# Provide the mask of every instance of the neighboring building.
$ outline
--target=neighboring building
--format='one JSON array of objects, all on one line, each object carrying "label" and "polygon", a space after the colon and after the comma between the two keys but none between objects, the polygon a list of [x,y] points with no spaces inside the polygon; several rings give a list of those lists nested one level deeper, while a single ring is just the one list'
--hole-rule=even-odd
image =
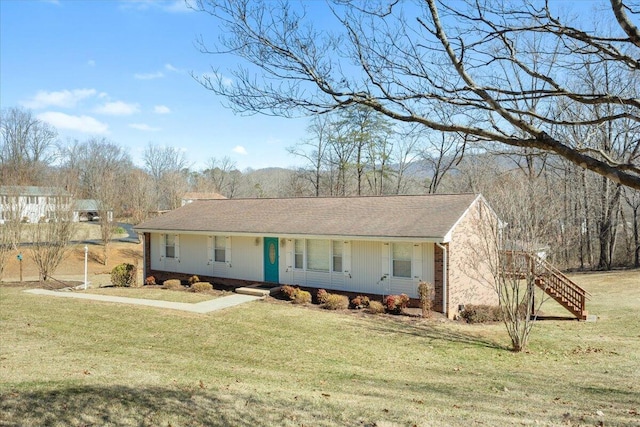
[{"label": "neighboring building", "polygon": [[9,221],[18,221],[34,223],[58,218],[65,215],[69,211],[71,200],[71,194],[65,190],[57,187],[13,186],[0,186],[0,224]]},{"label": "neighboring building", "polygon": [[181,201],[181,207],[189,203],[196,201],[209,200],[213,200],[226,199],[226,197],[218,193],[188,192],[183,197]]},{"label": "neighboring building", "polygon": [[[0,224],[9,221],[19,221],[27,223],[34,223],[65,218],[71,215],[72,222],[98,220],[98,201],[90,199],[74,200],[68,191],[58,187],[14,186],[0,186]],[[110,222],[113,218],[113,211],[108,211]]]},{"label": "neighboring building", "polygon": [[[94,199],[78,199],[74,204],[74,221],[95,221],[99,220],[99,201]],[[107,217],[109,222],[113,222],[113,211],[108,209],[107,213]]]},{"label": "neighboring building", "polygon": [[432,282],[435,287],[434,309],[453,317],[464,304],[497,304],[497,294],[486,278],[490,276],[474,254],[473,246],[479,244],[478,230],[480,221],[497,219],[480,194],[453,195],[392,196],[336,198],[232,199],[194,202],[138,225],[135,229],[144,235],[145,276],[153,275],[160,279],[197,274],[210,280],[217,278],[238,279],[243,281],[298,285],[303,287],[380,295],[405,293],[417,299],[417,286],[420,281]]}]

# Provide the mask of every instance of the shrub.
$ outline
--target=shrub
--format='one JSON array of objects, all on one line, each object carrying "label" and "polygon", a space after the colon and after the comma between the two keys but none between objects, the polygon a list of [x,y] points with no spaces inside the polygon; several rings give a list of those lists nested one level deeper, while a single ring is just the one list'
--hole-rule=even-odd
[{"label": "shrub", "polygon": [[178,290],[183,288],[180,280],[178,279],[168,279],[170,280],[165,280],[163,283],[163,288],[165,289]]},{"label": "shrub", "polygon": [[148,276],[145,280],[145,285],[149,286],[154,285],[156,285],[156,281],[154,276]]},{"label": "shrub", "polygon": [[310,292],[302,290],[298,290],[295,294],[293,301],[294,304],[306,304],[311,303],[312,298]]},{"label": "shrub", "polygon": [[326,301],[323,305],[323,308],[330,310],[347,309],[349,305],[349,301],[348,297],[344,295],[334,294],[328,294]]},{"label": "shrub", "polygon": [[122,227],[120,226],[116,226],[114,230],[114,234],[127,234],[126,230]]},{"label": "shrub", "polygon": [[392,314],[401,314],[406,307],[409,301],[409,297],[405,294],[399,295],[390,295],[385,298],[385,307],[387,311]]},{"label": "shrub", "polygon": [[468,323],[480,323],[501,321],[502,317],[500,306],[478,305],[473,305],[469,304],[465,306],[464,310],[460,312],[460,317]]},{"label": "shrub", "polygon": [[300,290],[298,287],[296,287],[288,285],[285,285],[281,287],[280,292],[283,296],[286,299],[290,300],[294,300],[296,295]]},{"label": "shrub", "polygon": [[211,291],[213,288],[212,284],[208,282],[194,282],[191,286],[191,287],[194,292],[202,292]]},{"label": "shrub", "polygon": [[317,292],[316,296],[316,300],[318,304],[322,304],[326,303],[329,293],[324,289],[319,289]]},{"label": "shrub", "polygon": [[370,303],[370,299],[366,296],[359,295],[355,297],[350,301],[350,308],[355,309],[361,309],[366,308],[368,307]]},{"label": "shrub", "polygon": [[381,314],[385,312],[385,308],[383,304],[381,302],[377,301],[370,301],[369,306],[368,304],[367,310],[369,313],[376,314]]},{"label": "shrub", "polygon": [[114,267],[111,272],[111,282],[114,286],[119,287],[130,287],[136,285],[136,269],[134,265],[126,263],[122,263]]},{"label": "shrub", "polygon": [[200,278],[196,275],[192,275],[188,280],[189,287],[196,283],[200,282]]},{"label": "shrub", "polygon": [[420,300],[420,304],[422,311],[422,317],[426,318],[431,317],[432,304],[434,296],[435,290],[432,284],[427,282],[421,281],[418,285],[418,292]]}]

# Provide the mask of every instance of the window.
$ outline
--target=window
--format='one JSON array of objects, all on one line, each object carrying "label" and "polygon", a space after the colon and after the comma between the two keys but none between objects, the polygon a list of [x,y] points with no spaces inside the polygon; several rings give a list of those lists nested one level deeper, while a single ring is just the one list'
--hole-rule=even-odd
[{"label": "window", "polygon": [[324,271],[330,271],[331,256],[330,248],[331,250],[330,240],[324,240],[315,239],[311,240],[307,240],[307,270]]},{"label": "window", "polygon": [[175,258],[175,235],[167,234],[165,236],[165,254],[166,258]]},{"label": "window", "polygon": [[333,250],[332,254],[333,260],[333,272],[343,272],[343,241],[332,241]]},{"label": "window", "polygon": [[393,253],[393,277],[411,278],[411,265],[413,246],[411,243],[394,243],[392,251]]},{"label": "window", "polygon": [[223,236],[215,236],[214,261],[219,262],[226,262],[226,238]]},{"label": "window", "polygon": [[295,239],[294,248],[294,268],[299,269],[303,269],[304,251],[304,240],[302,239]]},{"label": "window", "polygon": [[38,197],[36,196],[27,196],[27,203],[30,204],[37,204],[38,202]]}]

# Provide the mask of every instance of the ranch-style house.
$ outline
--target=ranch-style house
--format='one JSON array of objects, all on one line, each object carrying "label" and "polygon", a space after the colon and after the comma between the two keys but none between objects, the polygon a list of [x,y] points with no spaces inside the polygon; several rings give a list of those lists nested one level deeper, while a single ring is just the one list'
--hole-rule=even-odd
[{"label": "ranch-style house", "polygon": [[496,221],[495,215],[481,195],[471,194],[439,195],[246,199],[226,199],[195,201],[138,225],[135,230],[143,235],[145,277],[152,275],[159,280],[196,274],[206,280],[235,279],[251,283],[262,282],[277,285],[287,284],[353,293],[384,295],[405,293],[412,298],[418,298],[417,287],[420,281],[432,282],[435,288],[434,309],[453,318],[464,304],[497,304],[497,295],[480,260],[469,259],[480,238],[478,233],[480,221]]}]

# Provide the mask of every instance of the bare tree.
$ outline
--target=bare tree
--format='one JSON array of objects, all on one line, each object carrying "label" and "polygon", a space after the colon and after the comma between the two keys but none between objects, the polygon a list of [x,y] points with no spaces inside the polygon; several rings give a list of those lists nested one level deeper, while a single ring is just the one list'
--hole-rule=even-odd
[{"label": "bare tree", "polygon": [[[467,142],[481,145],[496,142],[515,147],[529,147],[553,153],[622,185],[640,190],[640,141],[636,141],[622,159],[615,159],[596,149],[578,146],[563,137],[562,128],[601,125],[627,118],[637,121],[640,103],[632,87],[611,92],[601,86],[588,90],[576,84],[576,70],[587,61],[595,68],[607,66],[630,75],[640,70],[640,34],[632,19],[638,19],[640,10],[628,6],[633,0],[610,0],[609,12],[620,25],[616,34],[575,27],[571,22],[585,22],[585,18],[573,19],[556,9],[557,2],[505,2],[501,0],[450,2],[431,0],[409,6],[403,2],[367,3],[335,1],[328,5],[329,13],[320,20],[306,14],[305,7],[287,2],[276,3],[248,0],[196,0],[192,7],[216,18],[226,30],[214,49],[201,36],[199,43],[202,53],[237,55],[251,65],[231,71],[234,81],[229,85],[227,72],[220,70],[198,80],[204,87],[226,97],[228,104],[238,112],[259,112],[284,116],[323,113],[355,104],[367,106],[397,121],[416,123],[435,130],[467,135]],[[572,119],[557,114],[556,106],[562,102],[569,108],[600,109],[611,112],[598,117],[586,116]],[[513,82],[536,80],[539,84],[523,84],[529,90],[523,91]],[[339,26],[319,27],[333,18]]]},{"label": "bare tree", "polygon": [[74,233],[76,224],[73,220],[73,202],[65,193],[61,193],[61,195],[55,198],[55,209],[49,219],[30,225],[30,238],[31,244],[29,248],[35,263],[39,271],[40,280],[46,281],[50,278],[62,261],[69,248],[69,244]]},{"label": "bare tree", "polygon": [[430,177],[426,184],[428,194],[433,194],[438,192],[438,188],[449,172],[453,171],[455,166],[460,160],[463,154],[464,143],[464,139],[455,134],[449,134],[442,132],[430,132],[423,146],[421,154],[422,160],[427,166],[430,173]]},{"label": "bare tree", "polygon": [[623,193],[624,198],[632,212],[632,219],[633,251],[633,264],[635,268],[640,267],[640,191],[636,190],[626,189]]},{"label": "bare tree", "polygon": [[[473,248],[475,257],[469,257],[470,268],[475,270],[476,276],[494,286],[499,299],[503,322],[510,338],[513,350],[517,352],[526,349],[541,305],[548,299],[536,290],[537,264],[546,262],[537,255],[544,250],[546,256],[552,256],[550,242],[556,234],[555,229],[557,210],[543,208],[548,200],[548,195],[543,185],[536,180],[531,180],[518,173],[508,173],[496,179],[496,186],[493,196],[492,207],[496,208],[497,217],[486,215],[489,220],[479,222],[478,232],[480,237],[479,244]],[[488,271],[476,270],[476,265],[481,265],[481,261],[489,265]]]},{"label": "bare tree", "polygon": [[213,157],[208,160],[206,169],[202,173],[207,180],[207,181],[211,183],[216,191],[226,197],[230,198],[233,193],[232,189],[234,185],[233,178],[233,172],[237,170],[237,163],[227,156],[220,159]]},{"label": "bare tree", "polygon": [[173,209],[179,206],[181,197],[186,190],[187,182],[185,172],[188,172],[188,163],[184,152],[179,149],[172,147],[160,147],[150,143],[145,150],[144,155],[144,160],[145,168],[155,182],[156,209]]},{"label": "bare tree", "polygon": [[317,115],[312,118],[311,124],[307,128],[307,132],[309,136],[306,140],[302,141],[294,146],[286,148],[288,152],[305,160],[308,166],[301,168],[300,174],[311,182],[316,197],[321,196],[321,180],[326,168],[326,153],[329,142],[333,137],[333,124],[331,115]]},{"label": "bare tree", "polygon": [[126,195],[125,204],[128,208],[132,217],[134,224],[138,224],[148,218],[149,212],[153,210],[154,206],[154,195],[155,186],[151,177],[143,170],[136,168],[130,168],[125,177],[126,181],[125,188],[129,189]]},{"label": "bare tree", "polygon": [[63,161],[63,168],[67,175],[67,189],[77,183],[77,193],[84,198],[95,200],[100,228],[100,232],[103,249],[103,262],[105,266],[108,261],[108,248],[112,238],[115,227],[112,217],[121,213],[120,207],[125,205],[127,198],[127,192],[121,190],[126,187],[127,172],[133,166],[130,157],[124,149],[116,144],[105,139],[97,139],[93,138],[83,142],[74,141],[67,146],[60,148],[60,156]]},{"label": "bare tree", "polygon": [[18,108],[10,108],[0,113],[0,181],[5,185],[38,185],[44,179],[46,168],[53,161],[53,143],[57,136],[55,129],[34,117],[31,111]]}]

